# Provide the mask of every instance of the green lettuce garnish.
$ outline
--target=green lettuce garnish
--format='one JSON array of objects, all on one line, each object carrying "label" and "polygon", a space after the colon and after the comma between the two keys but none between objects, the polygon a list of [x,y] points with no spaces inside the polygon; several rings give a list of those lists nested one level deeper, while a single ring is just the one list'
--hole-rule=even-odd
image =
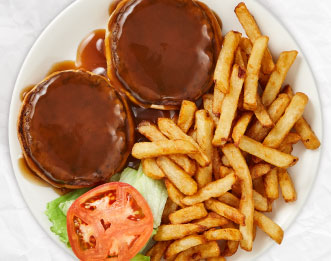
[{"label": "green lettuce garnish", "polygon": [[133,259],[132,257],[131,261],[150,261],[150,257],[148,256],[146,256],[142,254],[137,254]]}]

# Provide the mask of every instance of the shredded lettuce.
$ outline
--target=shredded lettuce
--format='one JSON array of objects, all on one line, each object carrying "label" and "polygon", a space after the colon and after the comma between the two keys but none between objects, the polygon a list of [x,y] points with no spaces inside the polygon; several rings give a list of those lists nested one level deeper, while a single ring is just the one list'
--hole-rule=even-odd
[{"label": "shredded lettuce", "polygon": [[155,180],[150,178],[144,174],[142,170],[141,164],[138,171],[131,168],[127,168],[123,171],[121,175],[120,182],[124,182],[129,184],[136,188],[143,196],[146,200],[150,207],[153,214],[154,222],[153,228],[157,228],[160,225],[163,211],[168,195],[163,181],[159,180]]},{"label": "shredded lettuce", "polygon": [[52,227],[51,225],[50,230],[54,233],[59,236],[60,240],[64,243],[69,247],[70,247],[68,236],[67,234],[66,215],[68,208],[71,206],[72,202],[87,191],[90,189],[86,188],[84,189],[79,189],[68,193],[48,203],[46,209],[45,213],[50,221],[52,222]]}]

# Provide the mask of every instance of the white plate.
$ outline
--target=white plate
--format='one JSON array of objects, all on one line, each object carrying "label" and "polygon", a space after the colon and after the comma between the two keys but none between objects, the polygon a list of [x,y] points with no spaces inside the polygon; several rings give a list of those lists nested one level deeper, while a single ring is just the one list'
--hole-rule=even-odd
[{"label": "white plate", "polygon": [[[64,60],[75,59],[76,50],[80,41],[92,30],[106,27],[108,16],[108,8],[110,0],[80,0],[75,2],[66,9],[48,26],[35,43],[25,60],[18,77],[14,90],[12,98],[9,119],[9,141],[12,164],[21,192],[32,213],[42,227],[54,240],[63,249],[73,255],[71,251],[62,244],[49,228],[51,224],[44,214],[46,203],[59,196],[52,189],[36,185],[23,177],[18,166],[18,159],[22,154],[16,134],[16,123],[21,103],[19,96],[22,89],[28,85],[36,83],[43,79],[48,70],[53,63]],[[301,91],[309,95],[309,101],[304,114],[319,138],[322,138],[322,124],[320,103],[316,86],[313,75],[302,52],[287,30],[273,17],[271,13],[256,2],[251,0],[245,0],[246,4],[254,15],[263,32],[270,37],[269,45],[274,57],[278,57],[281,51],[294,49],[300,52],[284,83],[290,83],[296,91]],[[286,205],[281,198],[274,206],[274,212],[269,216],[285,230],[286,230],[297,215],[305,202],[316,177],[320,155],[320,150],[313,151],[305,150],[303,146],[300,144],[295,147],[293,154],[300,158],[299,162],[290,170],[297,192],[297,201]],[[232,30],[243,31],[234,13],[234,8],[239,1],[227,0],[204,0],[221,18],[223,22],[223,33]],[[272,245],[277,246],[274,242],[261,232],[258,232],[252,252],[248,253],[239,250],[236,255],[228,260],[253,260]]]}]

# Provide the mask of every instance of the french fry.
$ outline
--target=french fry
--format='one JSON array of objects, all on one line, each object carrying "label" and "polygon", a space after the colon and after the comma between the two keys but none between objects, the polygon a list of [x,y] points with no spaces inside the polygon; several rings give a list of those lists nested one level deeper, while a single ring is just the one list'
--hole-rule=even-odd
[{"label": "french fry", "polygon": [[228,228],[224,229],[211,229],[207,231],[203,234],[205,238],[209,241],[214,240],[227,240],[238,241],[242,240],[242,236],[239,230],[237,229],[231,228]]},{"label": "french fry", "polygon": [[269,38],[266,36],[259,36],[254,42],[251,54],[248,61],[246,77],[244,85],[244,101],[243,105],[245,109],[250,110],[257,110],[257,102],[256,98],[258,94],[257,89],[258,91],[258,85],[259,73],[263,56],[267,47],[268,42]]},{"label": "french fry", "polygon": [[260,86],[262,87],[263,91],[269,80],[270,76],[269,74],[264,74],[264,73],[260,71],[259,76],[259,80]]},{"label": "french fry", "polygon": [[223,92],[216,88],[214,88],[213,101],[212,106],[213,104],[212,111],[215,115],[219,115],[221,113],[222,107],[222,103],[224,99],[225,95]]},{"label": "french fry", "polygon": [[240,140],[239,144],[239,148],[242,150],[247,152],[275,166],[283,168],[287,168],[291,166],[295,165],[298,160],[298,158],[293,156],[289,154],[284,153],[272,148],[266,146],[244,135]]},{"label": "french fry", "polygon": [[301,139],[301,136],[298,134],[293,132],[289,132],[285,137],[283,141],[283,143],[290,144],[294,144],[298,143]]},{"label": "french fry", "polygon": [[[213,102],[214,96],[211,94],[206,94],[204,95],[203,96],[203,105],[204,109],[208,112],[209,116],[213,119],[215,126],[218,124],[219,119],[217,115],[213,112]],[[224,98],[224,94],[222,93],[223,98]]]},{"label": "french fry", "polygon": [[236,123],[233,129],[232,133],[232,137],[235,144],[238,144],[240,139],[244,134],[249,123],[252,117],[253,113],[251,112],[247,112],[243,113]]},{"label": "french fry", "polygon": [[141,142],[135,143],[132,149],[132,156],[138,159],[151,158],[167,155],[174,154],[183,154],[194,153],[198,152],[198,149],[191,143],[185,140],[164,140],[166,141],[145,142]]},{"label": "french fry", "polygon": [[258,163],[251,167],[250,166],[250,171],[252,179],[255,179],[260,177],[268,173],[271,169],[271,165],[267,163]]},{"label": "french fry", "polygon": [[186,205],[193,205],[204,201],[213,197],[218,197],[230,190],[232,186],[235,182],[236,181],[236,177],[233,172],[232,174],[228,175],[225,177],[209,183],[205,186],[200,189],[197,193],[191,196],[188,196],[183,199],[182,198],[182,203]]},{"label": "french fry", "polygon": [[229,161],[225,155],[224,154],[221,158],[222,162],[222,164],[228,167],[230,167],[230,165]]},{"label": "french fry", "polygon": [[273,168],[270,172],[263,176],[263,178],[265,189],[266,197],[270,199],[276,199],[279,197],[278,182],[277,172],[277,168]]},{"label": "french fry", "polygon": [[206,241],[205,237],[201,235],[190,235],[183,238],[179,239],[178,239],[170,244],[166,251],[165,256],[167,258],[174,256],[181,252],[186,250],[192,247],[205,243]]},{"label": "french fry", "polygon": [[162,224],[166,224],[170,223],[169,219],[169,215],[175,211],[177,210],[178,205],[171,200],[169,196],[168,198],[165,205],[162,215]]},{"label": "french fry", "polygon": [[206,261],[226,261],[225,257],[219,256],[220,257],[215,257],[207,258]]},{"label": "french fry", "polygon": [[154,245],[146,254],[146,256],[150,256],[150,261],[161,261],[164,254],[168,246],[170,245],[171,241],[161,241],[154,244]]},{"label": "french fry", "polygon": [[144,174],[153,179],[161,179],[165,176],[163,172],[158,166],[155,159],[153,158],[146,158],[141,161]]},{"label": "french fry", "polygon": [[[228,175],[235,172],[232,171],[234,170],[230,168],[225,166],[220,166],[220,178],[223,178]],[[223,156],[225,157],[224,154]]]},{"label": "french fry", "polygon": [[[168,140],[159,130],[153,123],[147,121],[143,121],[137,127],[138,131],[148,139],[151,141],[159,141]],[[186,156],[184,155],[177,154],[175,155],[169,155],[169,158],[172,160],[177,164],[184,169],[184,171],[188,173],[189,175],[193,175],[195,173],[196,169],[195,163]]]},{"label": "french fry", "polygon": [[199,245],[186,250],[178,254],[175,260],[176,261],[191,261],[196,260],[205,259],[213,257],[218,257],[220,254],[220,248],[217,242],[218,241],[212,241],[204,244]]},{"label": "french fry", "polygon": [[267,211],[268,207],[268,203],[267,198],[266,198],[262,195],[256,191],[254,190],[253,189],[253,193],[254,207],[255,209],[261,211]]},{"label": "french fry", "polygon": [[169,219],[172,224],[178,224],[187,223],[193,220],[202,218],[208,215],[208,213],[205,208],[203,203],[200,203],[195,205],[183,208],[174,212],[169,215]]},{"label": "french fry", "polygon": [[188,195],[192,195],[196,193],[197,191],[197,183],[185,172],[172,161],[168,158],[163,156],[164,157],[158,157],[157,159],[157,163],[167,177],[183,194]]},{"label": "french fry", "polygon": [[214,179],[215,180],[221,178],[220,173],[221,162],[221,158],[218,149],[215,147],[213,147],[212,164]]},{"label": "french fry", "polygon": [[152,238],[156,241],[166,241],[179,239],[184,237],[188,235],[190,235],[202,232],[207,229],[203,226],[196,224],[169,224],[167,225],[163,225],[159,226],[156,235]]},{"label": "french fry", "polygon": [[[251,176],[247,165],[245,160],[240,151],[234,144],[227,144],[222,148],[222,152],[226,155],[237,176],[240,181],[241,187],[241,198],[239,208],[240,212],[245,216],[245,224],[240,224],[239,229],[241,233],[243,238],[240,242],[241,248],[247,251],[252,251],[253,235],[253,214],[254,210],[253,193],[253,189]],[[240,139],[242,140],[245,136]],[[239,145],[242,143],[240,141]]]},{"label": "french fry", "polygon": [[235,208],[239,208],[240,200],[240,199],[231,193],[230,192],[226,192],[226,193],[219,197],[218,198],[219,201]]},{"label": "french fry", "polygon": [[247,64],[247,60],[246,63],[245,63],[244,57],[243,59],[243,54],[239,46],[238,47],[235,53],[234,63],[241,67],[242,68],[246,68]]},{"label": "french fry", "polygon": [[185,205],[180,201],[185,197],[183,193],[180,192],[172,182],[167,179],[165,179],[165,186],[166,186],[169,198],[176,204],[183,208]]},{"label": "french fry", "polygon": [[[261,33],[259,28],[254,18],[250,13],[246,6],[242,1],[241,3],[239,3],[235,9],[235,12],[237,16],[239,21],[243,27],[247,35],[253,43],[261,36]],[[266,49],[263,59],[262,64],[262,69],[263,73],[268,74],[269,74],[273,71],[275,66],[270,52],[269,49]]]},{"label": "french fry", "polygon": [[204,202],[207,209],[212,211],[236,223],[244,226],[245,224],[245,216],[237,209],[227,205],[217,200],[213,199],[208,199],[208,200]]},{"label": "french fry", "polygon": [[291,178],[287,171],[283,169],[279,169],[278,171],[278,175],[279,183],[283,197],[286,203],[287,202],[291,202],[295,201],[297,197],[295,189]]},{"label": "french fry", "polygon": [[213,212],[209,212],[207,216],[198,220],[192,222],[195,224],[198,224],[203,226],[207,228],[207,229],[211,228],[218,227],[222,226],[228,223],[229,221],[225,218]]},{"label": "french fry", "polygon": [[[207,110],[200,110],[196,112],[195,118],[195,122],[197,133],[197,141],[200,147],[203,151],[208,157],[211,163],[212,158],[213,150],[212,142],[214,129],[214,124],[211,118],[207,116]],[[212,181],[212,163],[205,167],[198,167],[195,177],[195,181],[196,180],[199,188],[203,187],[207,184]]]},{"label": "french fry", "polygon": [[286,76],[298,53],[297,51],[286,51],[281,53],[277,62],[275,69],[272,73],[262,95],[262,103],[267,107],[274,101],[278,94],[284,81]]},{"label": "french fry", "polygon": [[162,133],[172,140],[176,140],[178,139],[187,141],[191,143],[198,151],[198,153],[192,154],[188,154],[188,156],[196,160],[199,164],[199,165],[203,167],[209,165],[210,161],[208,157],[194,140],[193,138],[187,135],[175,124],[169,119],[165,118],[159,118],[158,121],[158,126]]},{"label": "french fry", "polygon": [[[312,149],[312,150],[316,149],[320,146],[320,142],[316,135],[307,122],[303,117],[300,117],[294,126],[295,131],[301,136],[302,141],[304,145],[307,149]],[[293,92],[290,86],[288,85],[286,86],[285,86],[283,91],[287,94],[288,94],[291,99],[293,98]]]},{"label": "french fry", "polygon": [[273,239],[276,243],[281,244],[283,237],[283,233],[284,233],[280,226],[279,226],[269,218],[263,214],[257,211],[255,211],[254,214],[254,221],[260,229],[261,229]]},{"label": "french fry", "polygon": [[[239,245],[239,241],[234,241],[228,240],[225,245],[224,252],[223,250],[222,255],[226,256],[230,256],[234,255],[237,251]],[[231,222],[229,222],[229,223],[223,226],[223,228],[238,228],[236,227],[238,226]]]},{"label": "french fry", "polygon": [[223,46],[217,61],[216,67],[214,73],[215,89],[217,89],[224,93],[228,93],[230,88],[229,84],[230,72],[231,68],[234,58],[235,52],[239,44],[241,37],[241,33],[232,31],[231,31],[226,34],[223,42]]},{"label": "french fry", "polygon": [[245,53],[246,57],[249,57],[250,56],[252,51],[253,45],[250,39],[246,38],[247,37],[242,37],[239,44],[240,49]]},{"label": "french fry", "polygon": [[182,129],[183,132],[187,133],[191,126],[192,126],[194,119],[195,112],[197,111],[197,107],[195,103],[187,100],[183,100],[181,106],[177,123],[178,127]]},{"label": "french fry", "polygon": [[308,101],[308,97],[302,93],[296,93],[292,99],[284,114],[278,121],[274,127],[269,133],[265,139],[264,138],[263,144],[269,147],[276,148],[278,147],[297,121],[302,115],[305,107]]},{"label": "french fry", "polygon": [[227,93],[223,101],[222,106],[222,111],[219,122],[216,129],[214,137],[212,143],[215,146],[221,146],[225,144],[229,137],[233,119],[234,119],[238,103],[239,96],[241,91],[245,76],[245,71],[241,69],[238,65],[234,65],[233,70],[231,75],[229,93]]},{"label": "french fry", "polygon": [[263,126],[268,128],[273,126],[274,124],[269,115],[267,111],[261,101],[261,99],[259,95],[257,95],[257,106],[254,112],[255,115],[258,120],[262,125]]}]

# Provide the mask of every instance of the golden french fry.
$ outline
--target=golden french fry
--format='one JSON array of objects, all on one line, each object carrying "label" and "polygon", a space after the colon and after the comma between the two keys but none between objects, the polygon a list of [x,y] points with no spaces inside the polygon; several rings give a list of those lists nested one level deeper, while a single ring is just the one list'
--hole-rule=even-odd
[{"label": "golden french fry", "polygon": [[182,199],[182,203],[186,205],[193,205],[204,201],[213,197],[218,197],[230,190],[232,186],[235,182],[236,181],[236,177],[234,173],[232,173],[223,178],[209,183],[204,187],[203,187],[195,194],[191,196],[188,196]]},{"label": "golden french fry", "polygon": [[257,95],[257,100],[256,98],[257,104],[257,106],[254,112],[255,115],[258,120],[262,125],[263,126],[268,128],[273,126],[274,124],[269,115],[267,111],[261,101],[261,99],[259,95]]},{"label": "golden french fry", "polygon": [[275,242],[279,244],[282,242],[284,233],[280,226],[279,226],[273,221],[269,218],[263,214],[257,211],[255,211],[254,214],[254,221],[260,229],[261,229],[272,238]]},{"label": "golden french fry", "polygon": [[171,200],[169,196],[168,198],[165,205],[162,215],[162,224],[166,224],[170,223],[169,219],[169,215],[175,211],[177,210],[178,205]]},{"label": "golden french fry", "polygon": [[153,179],[161,179],[165,176],[163,172],[158,166],[155,159],[153,158],[146,158],[141,161],[144,174]]},{"label": "golden french fry", "polygon": [[[307,149],[312,149],[312,150],[316,149],[320,146],[320,142],[316,135],[307,122],[303,117],[300,117],[294,126],[295,131],[301,136],[302,141],[304,145]],[[293,97],[293,92],[290,86],[288,85],[284,87],[284,92],[289,95],[289,96],[292,100]]]},{"label": "golden french fry", "polygon": [[239,46],[238,47],[235,53],[234,63],[241,67],[242,68],[246,68],[247,64],[247,60],[246,63],[245,63],[244,57],[243,59],[243,54]]},{"label": "golden french fry", "polygon": [[[245,159],[242,155],[239,149],[233,144],[226,144],[222,149],[222,151],[227,157],[237,176],[240,181],[241,189],[241,198],[239,208],[240,212],[245,216],[245,224],[240,224],[239,229],[241,233],[243,238],[240,242],[241,248],[250,252],[252,248],[253,238],[253,214],[254,210],[253,193],[253,189],[251,176],[247,165]],[[245,136],[240,139],[242,140]],[[242,143],[240,141],[239,145]]]},{"label": "golden french fry", "polygon": [[282,142],[280,146],[279,145],[278,150],[284,153],[291,154],[292,150],[293,152],[293,148],[292,144],[290,144]]},{"label": "golden french fry", "polygon": [[213,105],[212,110],[213,114],[218,115],[220,114],[222,109],[222,105],[225,95],[223,92],[216,88],[214,88],[213,100],[212,107]]},{"label": "golden french fry", "polygon": [[174,256],[181,252],[186,250],[192,247],[205,243],[206,241],[205,237],[201,235],[190,235],[183,238],[177,240],[171,243],[166,251],[165,256],[167,258]]},{"label": "golden french fry", "polygon": [[[213,112],[213,104],[214,96],[211,94],[206,94],[204,95],[203,96],[203,105],[204,109],[208,112],[209,116],[213,119],[215,126],[216,126],[219,120],[218,116]],[[222,101],[225,95],[222,93],[221,93],[223,97],[222,99]]]},{"label": "golden french fry", "polygon": [[298,134],[293,132],[289,132],[285,137],[283,141],[283,143],[290,144],[294,144],[298,143],[301,139],[301,136]]},{"label": "golden french fry", "polygon": [[246,57],[246,58],[250,56],[252,51],[253,45],[250,39],[246,38],[247,37],[242,37],[239,44],[240,49],[245,53]]},{"label": "golden french fry", "polygon": [[215,199],[208,199],[208,200],[204,202],[207,209],[212,211],[236,223],[244,226],[245,224],[245,216],[237,209],[227,205]]},{"label": "golden french fry", "polygon": [[[246,6],[242,1],[241,3],[239,3],[235,9],[235,12],[237,16],[239,21],[243,27],[247,35],[253,43],[262,35],[258,26],[254,18],[250,13]],[[269,49],[266,49],[263,59],[262,64],[262,69],[263,73],[268,74],[269,74],[273,71],[275,66],[270,52]]]},{"label": "golden french fry", "polygon": [[[156,125],[150,122],[146,121],[142,121],[138,126],[138,131],[148,139],[151,141],[159,141],[168,140],[159,130]],[[169,158],[172,160],[181,167],[190,175],[194,174],[196,170],[195,162],[194,162],[184,155],[177,154],[175,155],[169,155]]]},{"label": "golden french fry", "polygon": [[245,71],[238,66],[234,64],[231,76],[230,83],[229,93],[227,93],[223,101],[222,106],[222,111],[219,122],[216,129],[214,137],[212,143],[215,146],[221,146],[225,144],[229,137],[233,119],[234,119],[237,108],[239,96],[241,91],[245,76]]},{"label": "golden french fry", "polygon": [[214,178],[216,180],[220,178],[221,178],[220,173],[221,162],[221,158],[218,149],[215,147],[213,147],[212,164],[212,166]]},{"label": "golden french fry", "polygon": [[192,195],[196,193],[197,191],[197,183],[185,172],[172,161],[169,158],[165,157],[158,157],[157,159],[157,163],[167,177],[183,194],[188,195]]},{"label": "golden french fry", "polygon": [[187,135],[173,122],[169,119],[165,118],[159,118],[158,121],[158,126],[162,133],[172,140],[176,140],[178,139],[187,141],[191,143],[198,151],[198,153],[190,154],[188,154],[188,156],[196,160],[199,164],[199,165],[203,167],[209,165],[210,161],[208,157],[203,151],[193,138]]},{"label": "golden french fry", "polygon": [[165,179],[165,185],[167,189],[168,195],[169,197],[173,202],[181,207],[185,207],[185,205],[180,201],[185,197],[183,193],[181,193],[171,181],[167,179]]},{"label": "golden french fry", "polygon": [[266,146],[261,143],[254,140],[244,135],[240,140],[239,144],[239,148],[244,151],[248,152],[248,153],[260,158],[265,161],[275,166],[283,168],[287,168],[291,166],[295,165],[298,160],[298,158],[293,156],[289,154],[284,153],[272,148]]},{"label": "golden french fry", "polygon": [[207,229],[203,226],[196,224],[169,224],[167,225],[163,225],[159,226],[156,235],[152,238],[156,241],[166,241],[179,239],[184,237],[188,235],[190,235],[202,232]]},{"label": "golden french fry", "polygon": [[302,115],[305,107],[308,101],[308,97],[304,94],[299,92],[295,94],[286,110],[284,114],[278,121],[274,127],[269,133],[265,139],[264,138],[263,144],[269,147],[276,148],[278,147],[297,121]]},{"label": "golden french fry", "polygon": [[241,37],[241,33],[232,31],[231,31],[226,34],[223,42],[223,46],[218,58],[216,66],[214,73],[215,89],[217,89],[224,93],[228,93],[230,88],[229,84],[230,72],[234,57],[235,52],[239,44]]},{"label": "golden french fry", "polygon": [[270,199],[276,199],[279,197],[278,182],[277,172],[277,168],[273,168],[270,172],[263,176],[264,185],[265,189],[266,197]]},{"label": "golden french fry", "polygon": [[[223,178],[228,175],[235,172],[232,171],[234,170],[230,168],[225,166],[220,166],[220,171],[219,169],[220,173],[220,178]],[[224,155],[223,156],[226,158]]]},{"label": "golden french fry", "polygon": [[258,178],[252,180],[253,185],[253,189],[257,191],[257,192],[265,197],[266,197],[265,189],[263,179],[262,177],[258,177]]},{"label": "golden french fry", "polygon": [[242,236],[239,230],[237,229],[231,228],[228,228],[224,229],[211,229],[205,232],[204,231],[204,236],[208,241],[215,240],[227,240],[238,241],[242,240]]},{"label": "golden french fry", "polygon": [[279,183],[283,197],[286,203],[287,202],[291,202],[295,201],[297,197],[295,189],[291,178],[287,171],[283,169],[279,169],[278,171],[278,175]]},{"label": "golden french fry", "polygon": [[203,151],[208,157],[211,163],[205,167],[198,167],[195,177],[199,188],[203,187],[207,184],[212,181],[212,164],[211,159],[212,161],[213,148],[212,143],[214,128],[214,124],[211,118],[207,116],[207,110],[200,110],[196,112],[195,118],[195,122],[197,134],[197,140],[198,144]]},{"label": "golden french fry", "polygon": [[[235,241],[227,240],[226,242],[224,252],[223,250],[222,255],[226,256],[230,256],[234,255],[237,251],[239,245],[239,241]],[[229,222],[229,223],[221,227],[226,228],[238,228],[238,225],[234,224],[233,222]]]},{"label": "golden french fry", "polygon": [[250,171],[252,179],[255,179],[264,175],[268,173],[271,169],[271,165],[267,163],[260,163],[256,164],[251,167],[250,166]]},{"label": "golden french fry", "polygon": [[286,51],[281,53],[277,62],[275,69],[272,73],[262,95],[262,103],[267,107],[274,101],[278,94],[284,81],[287,74],[296,57],[298,53],[297,51]]},{"label": "golden french fry", "polygon": [[186,250],[178,254],[175,260],[176,261],[189,261],[205,259],[213,257],[218,257],[220,254],[220,248],[217,242],[218,241],[213,241],[202,244],[201,244]]},{"label": "golden french fry", "polygon": [[236,123],[233,129],[232,133],[232,137],[235,144],[238,144],[240,139],[244,134],[249,123],[252,117],[253,113],[251,112],[247,112],[243,113]]},{"label": "golden french fry", "polygon": [[244,100],[243,107],[248,110],[256,110],[257,106],[257,102],[256,98],[258,94],[258,85],[259,73],[263,56],[267,46],[269,38],[266,36],[259,36],[254,42],[250,57],[248,61],[246,77],[244,85]]},{"label": "golden french fry", "polygon": [[187,100],[183,100],[181,106],[177,123],[178,127],[182,129],[183,132],[187,133],[191,126],[192,126],[194,119],[195,112],[197,111],[197,107],[195,103]]},{"label": "golden french fry", "polygon": [[[290,99],[288,95],[284,94],[280,94],[276,100],[271,104],[267,111],[269,115],[273,122],[277,122],[278,120],[282,115],[290,102]],[[264,138],[268,135],[270,128],[266,127],[263,126],[259,121],[255,121],[247,131],[247,136],[257,141],[263,141]]]},{"label": "golden french fry", "polygon": [[207,258],[206,261],[226,261],[225,257],[219,256],[220,257],[215,257]]},{"label": "golden french fry", "polygon": [[225,155],[224,154],[221,158],[222,162],[222,164],[226,166],[226,167],[230,167],[230,165],[229,161]]},{"label": "golden french fry", "polygon": [[168,246],[170,245],[171,241],[161,241],[154,244],[154,245],[146,254],[146,256],[150,256],[150,261],[161,261],[164,254]]},{"label": "golden french fry", "polygon": [[219,201],[235,208],[239,208],[240,200],[240,199],[231,193],[230,192],[226,192],[226,193],[219,197],[218,198]]},{"label": "golden french fry", "polygon": [[203,203],[200,203],[195,205],[183,208],[174,212],[169,215],[169,219],[172,224],[178,224],[187,223],[193,220],[202,218],[206,216],[207,216],[208,213],[205,208]]},{"label": "golden french fry", "polygon": [[215,227],[219,227],[224,225],[228,223],[229,221],[225,218],[213,212],[211,212],[205,217],[200,219],[193,222],[194,224],[198,224],[206,227],[207,229]]},{"label": "golden french fry", "polygon": [[256,191],[254,190],[253,189],[253,193],[254,207],[255,209],[261,211],[267,211],[268,207],[268,203],[267,198],[266,198],[262,195]]},{"label": "golden french fry", "polygon": [[270,75],[268,74],[264,74],[264,73],[260,71],[259,76],[259,81],[261,88],[262,86],[263,91],[264,89],[267,84],[269,80]]},{"label": "golden french fry", "polygon": [[132,149],[132,156],[138,159],[151,158],[167,155],[174,154],[183,154],[194,153],[198,152],[198,149],[191,143],[185,140],[163,140],[165,141],[145,142],[141,142],[135,143]]}]

